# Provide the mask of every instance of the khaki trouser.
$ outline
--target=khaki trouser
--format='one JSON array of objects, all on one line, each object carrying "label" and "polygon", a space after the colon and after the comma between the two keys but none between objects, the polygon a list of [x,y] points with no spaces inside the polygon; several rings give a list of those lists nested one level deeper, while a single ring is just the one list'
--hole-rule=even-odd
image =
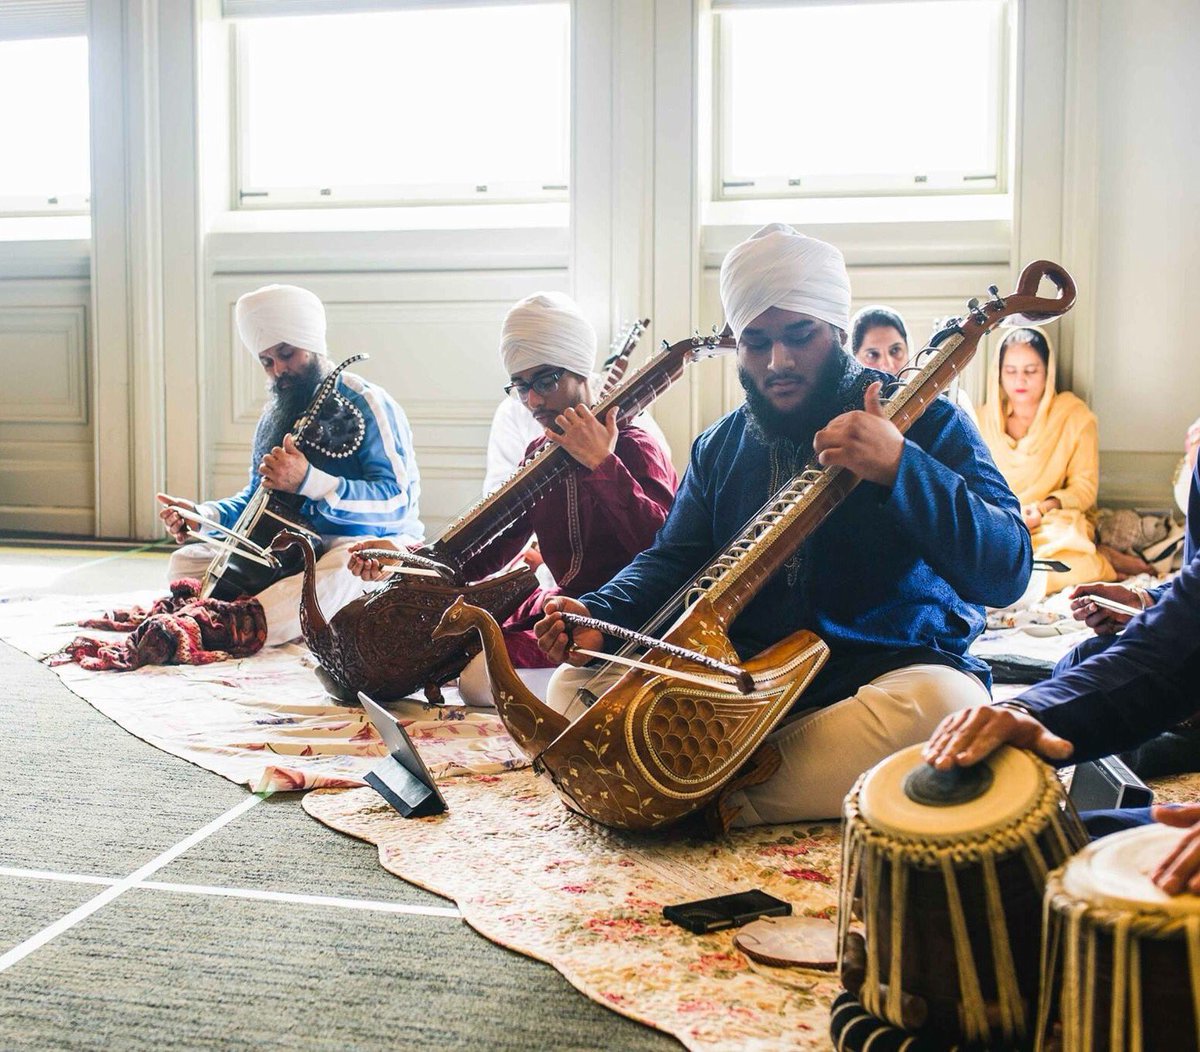
[{"label": "khaki trouser", "polygon": [[[793,715],[766,739],[780,749],[782,761],[779,771],[763,784],[730,794],[729,805],[742,808],[733,825],[744,826],[835,818],[840,816],[843,800],[859,775],[897,750],[926,740],[944,716],[961,709],[989,702],[988,692],[976,678],[944,665],[918,664],[888,672],[860,688],[853,696],[820,709]],[[597,670],[561,665],[549,684],[547,703],[573,720],[587,710],[575,692],[595,676]],[[598,695],[626,671],[620,668],[588,688]]]}]

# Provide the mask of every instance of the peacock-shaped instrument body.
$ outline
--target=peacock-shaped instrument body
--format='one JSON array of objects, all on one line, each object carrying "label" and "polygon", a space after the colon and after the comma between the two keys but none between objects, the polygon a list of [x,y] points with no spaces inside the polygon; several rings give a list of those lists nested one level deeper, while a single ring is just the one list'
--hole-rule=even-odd
[{"label": "peacock-shaped instrument body", "polygon": [[[729,630],[742,610],[855,487],[859,479],[843,469],[808,467],[777,492],[726,549],[675,595],[640,633],[565,614],[564,619],[631,641],[609,659],[630,668],[572,723],[534,696],[513,672],[498,627],[485,611],[458,600],[446,613],[434,635],[477,632],[483,641],[494,700],[506,727],[540,772],[549,776],[569,807],[603,824],[628,830],[651,830],[673,823],[711,802],[797,701],[829,655],[827,645],[809,631],[795,632],[743,663],[729,640]],[[993,285],[988,302],[970,301],[966,315],[945,324],[891,389],[884,410],[902,433],[971,360],[981,338],[1001,320],[1039,321],[1061,316],[1073,305],[1076,289],[1067,271],[1055,264],[1040,260],[1024,268],[1015,291],[1003,299]],[[1058,295],[1047,299],[1037,293],[1044,277],[1056,287]]]},{"label": "peacock-shaped instrument body", "polygon": [[[482,580],[470,579],[471,562],[525,521],[530,509],[564,483],[579,464],[562,448],[549,442],[538,449],[511,477],[447,526],[437,539],[411,553],[372,548],[362,554],[391,562],[392,579],[382,588],[355,600],[327,620],[322,613],[313,588],[305,588],[301,612],[305,641],[320,662],[319,677],[332,696],[347,703],[356,703],[359,690],[382,702],[403,697],[423,688],[430,701],[440,701],[440,686],[458,675],[480,648],[479,638],[433,634],[443,614],[457,597],[464,596],[499,622],[507,618],[536,587],[536,574],[523,563]],[[725,336],[693,337],[663,349],[630,375],[623,375],[624,364],[649,320],[631,326],[613,365],[621,370],[619,382],[607,386],[592,410],[601,417],[617,407],[621,423],[634,418],[681,375],[687,363],[733,350],[733,341]],[[308,543],[301,535],[282,535],[275,546],[281,551]]]}]

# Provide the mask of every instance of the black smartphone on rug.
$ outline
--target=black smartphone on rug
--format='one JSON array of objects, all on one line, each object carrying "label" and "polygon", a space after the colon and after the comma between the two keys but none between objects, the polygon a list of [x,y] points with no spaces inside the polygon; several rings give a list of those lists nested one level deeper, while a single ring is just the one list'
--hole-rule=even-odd
[{"label": "black smartphone on rug", "polygon": [[758,889],[667,906],[663,908],[663,917],[694,933],[700,934],[743,925],[764,916],[784,916],[792,914],[791,904]]}]

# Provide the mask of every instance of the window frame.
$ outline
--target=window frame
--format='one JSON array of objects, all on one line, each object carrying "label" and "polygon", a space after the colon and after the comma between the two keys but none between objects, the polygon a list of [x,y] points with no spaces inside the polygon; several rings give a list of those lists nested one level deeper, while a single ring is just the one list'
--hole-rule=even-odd
[{"label": "window frame", "polygon": [[[86,194],[70,194],[47,197],[42,195],[0,195],[0,219],[13,219],[80,216],[90,217],[91,190]],[[30,35],[25,37],[0,38],[2,43],[18,43],[24,40],[35,40],[82,37],[87,44],[86,60],[89,72],[88,126],[87,133],[88,141],[89,165],[92,150],[90,96],[91,42],[87,33],[63,32],[47,32],[45,36]]]},{"label": "window frame", "polygon": [[[712,124],[710,170],[712,203],[757,200],[932,198],[955,196],[1001,196],[1011,193],[1013,133],[1012,118],[1016,103],[1014,0],[1001,0],[994,29],[998,34],[996,96],[996,172],[992,174],[960,173],[957,183],[949,183],[940,177],[930,184],[929,173],[915,173],[857,185],[845,176],[816,176],[802,182],[803,177],[756,176],[731,171],[732,124],[731,58],[733,24],[724,17],[737,14],[736,8],[727,5],[712,11],[711,116]],[[804,0],[772,5],[783,8],[812,6]],[[859,7],[879,0],[858,0]],[[855,0],[846,0],[846,6],[855,6]],[[993,185],[982,184],[994,179]]]},{"label": "window frame", "polygon": [[[265,211],[275,209],[330,209],[484,205],[526,205],[569,202],[570,196],[571,143],[570,138],[572,61],[568,54],[566,94],[568,183],[563,184],[524,184],[502,183],[480,184],[389,184],[317,187],[308,190],[251,186],[245,179],[249,145],[248,92],[249,49],[243,27],[238,21],[230,21],[231,61],[229,67],[230,89],[230,209],[235,212]],[[575,19],[572,0],[564,2],[570,19]],[[568,52],[571,37],[568,32]]]}]

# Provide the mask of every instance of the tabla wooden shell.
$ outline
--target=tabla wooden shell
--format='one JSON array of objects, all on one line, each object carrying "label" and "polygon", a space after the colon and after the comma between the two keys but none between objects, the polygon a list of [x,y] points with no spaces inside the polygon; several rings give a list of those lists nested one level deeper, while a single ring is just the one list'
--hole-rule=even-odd
[{"label": "tabla wooden shell", "polygon": [[1038,1049],[1060,1048],[1065,1051],[1193,1052],[1200,1047],[1200,895],[1167,896],[1148,877],[1186,830],[1154,824],[1121,832],[1096,840],[1049,877],[1045,897],[1045,939]]},{"label": "tabla wooden shell", "polygon": [[[898,752],[862,776],[846,798],[839,925],[843,980],[870,1013],[890,1023],[949,1043],[980,1041],[999,1048],[1021,1046],[1032,1033],[1040,951],[1040,904],[1047,874],[1087,840],[1053,771],[1028,753],[1005,747],[983,762],[991,768],[992,786],[974,801],[946,806],[928,806],[909,799],[903,788],[905,776],[923,765],[921,744]],[[845,956],[855,919],[861,921],[866,957],[852,981]]]}]

